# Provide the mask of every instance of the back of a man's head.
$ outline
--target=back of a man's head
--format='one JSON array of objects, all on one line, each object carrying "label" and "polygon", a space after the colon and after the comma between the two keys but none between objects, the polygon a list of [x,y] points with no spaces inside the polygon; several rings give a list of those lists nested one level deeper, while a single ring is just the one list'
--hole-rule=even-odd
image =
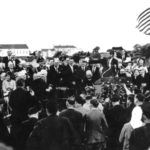
[{"label": "back of a man's head", "polygon": [[46,106],[48,113],[55,115],[56,115],[57,111],[57,103],[54,101],[48,101],[46,105]]},{"label": "back of a man's head", "polygon": [[90,102],[91,105],[95,108],[97,108],[99,104],[97,100],[96,99],[92,99]]},{"label": "back of a man's head", "polygon": [[23,79],[18,79],[16,82],[16,86],[19,87],[24,87],[25,83],[25,80]]},{"label": "back of a man's head", "polygon": [[141,93],[140,93],[136,95],[136,99],[139,100],[137,101],[143,103],[145,99],[144,95]]},{"label": "back of a man's head", "polygon": [[112,96],[111,100],[114,104],[115,103],[120,101],[120,99],[119,95],[115,94],[113,95]]},{"label": "back of a man's head", "polygon": [[70,105],[74,105],[75,103],[75,98],[73,97],[69,97],[66,102]]},{"label": "back of a man's head", "polygon": [[80,96],[76,97],[76,103],[80,104],[81,105],[85,104],[85,100],[81,97]]}]

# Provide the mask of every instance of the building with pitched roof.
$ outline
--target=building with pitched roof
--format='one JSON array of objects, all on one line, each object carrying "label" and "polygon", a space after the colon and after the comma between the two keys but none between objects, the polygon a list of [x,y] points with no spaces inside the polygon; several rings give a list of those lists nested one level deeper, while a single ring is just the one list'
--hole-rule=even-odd
[{"label": "building with pitched roof", "polygon": [[25,57],[30,55],[30,51],[27,45],[25,44],[0,44],[0,56],[3,57],[7,56],[7,52],[10,51],[13,53],[11,54],[17,57]]}]

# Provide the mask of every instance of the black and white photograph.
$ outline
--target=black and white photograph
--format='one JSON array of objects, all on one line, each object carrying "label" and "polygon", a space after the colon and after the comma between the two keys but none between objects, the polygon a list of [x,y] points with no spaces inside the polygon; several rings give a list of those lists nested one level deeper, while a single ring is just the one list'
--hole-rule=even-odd
[{"label": "black and white photograph", "polygon": [[1,0],[0,3],[0,100],[0,150],[150,150],[150,0]]}]

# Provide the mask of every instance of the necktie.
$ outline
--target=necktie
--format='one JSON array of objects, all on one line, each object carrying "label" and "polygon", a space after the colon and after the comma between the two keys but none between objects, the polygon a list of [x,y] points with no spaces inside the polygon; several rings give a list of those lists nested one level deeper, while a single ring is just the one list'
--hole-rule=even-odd
[{"label": "necktie", "polygon": [[74,66],[71,66],[72,74],[74,72],[73,67]]}]

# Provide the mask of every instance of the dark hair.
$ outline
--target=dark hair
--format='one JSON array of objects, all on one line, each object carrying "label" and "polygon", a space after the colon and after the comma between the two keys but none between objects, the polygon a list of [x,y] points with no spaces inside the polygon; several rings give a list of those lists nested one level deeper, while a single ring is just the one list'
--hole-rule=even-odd
[{"label": "dark hair", "polygon": [[144,102],[145,98],[145,96],[141,93],[140,93],[136,95],[136,98],[139,100],[137,101]]},{"label": "dark hair", "polygon": [[75,97],[77,98],[75,99],[77,103],[81,104],[82,106],[85,102],[85,101],[82,97],[78,96],[79,97]]},{"label": "dark hair", "polygon": [[70,105],[74,105],[75,103],[75,98],[73,97],[69,97],[67,100],[67,101]]},{"label": "dark hair", "polygon": [[58,110],[57,105],[58,104],[54,101],[48,101],[46,105],[46,107],[49,113],[55,115],[57,112],[57,108]]},{"label": "dark hair", "polygon": [[120,99],[120,97],[116,94],[114,94],[111,99],[112,102],[118,102]]},{"label": "dark hair", "polygon": [[28,114],[31,115],[37,113],[39,111],[38,107],[31,107],[30,109],[29,107]]},{"label": "dark hair", "polygon": [[16,82],[17,87],[23,87],[25,83],[25,80],[23,79],[18,79]]},{"label": "dark hair", "polygon": [[97,100],[95,99],[93,99],[89,102],[96,108],[97,108],[99,104]]},{"label": "dark hair", "polygon": [[110,51],[110,55],[114,55],[114,51]]},{"label": "dark hair", "polygon": [[9,71],[8,71],[5,76],[10,76],[10,79],[12,77],[12,73]]},{"label": "dark hair", "polygon": [[128,96],[128,100],[130,100],[130,102],[134,103],[134,96],[135,95],[131,94]]}]

